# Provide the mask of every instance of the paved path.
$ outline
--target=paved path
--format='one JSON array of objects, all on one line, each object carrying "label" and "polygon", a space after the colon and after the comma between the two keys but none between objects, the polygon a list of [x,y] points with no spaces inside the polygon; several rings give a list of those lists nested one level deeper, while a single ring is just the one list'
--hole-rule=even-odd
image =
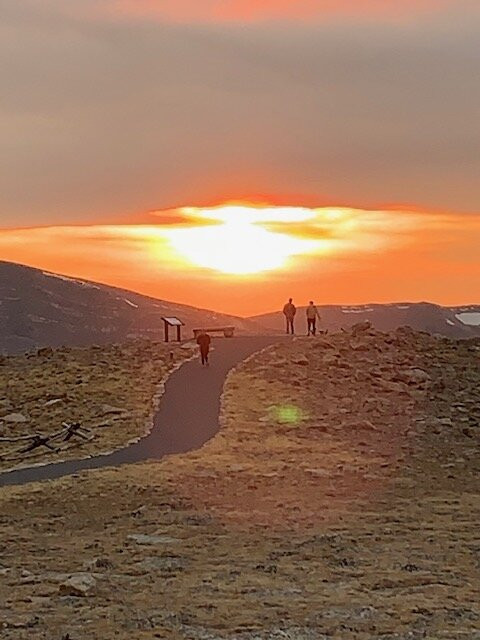
[{"label": "paved path", "polygon": [[[6,473],[0,474],[0,486],[25,484],[31,482],[61,477],[86,469],[92,469],[161,458],[165,455],[184,452],[198,448],[216,434],[218,428],[219,408],[224,383],[228,371],[251,354],[281,339],[278,337],[260,336],[213,340],[214,351],[211,355],[211,366],[207,368],[202,367],[198,360],[187,362],[171,375],[167,381],[158,412],[155,418],[152,432],[139,442],[111,454],[80,460],[73,460],[22,469]],[[131,383],[141,385],[141,379]]]}]

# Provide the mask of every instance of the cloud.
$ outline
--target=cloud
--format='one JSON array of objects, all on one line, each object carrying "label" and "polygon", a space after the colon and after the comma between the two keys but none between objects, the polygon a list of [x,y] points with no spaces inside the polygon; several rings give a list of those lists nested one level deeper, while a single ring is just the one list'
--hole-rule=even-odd
[{"label": "cloud", "polygon": [[[172,232],[190,232],[194,249],[209,237],[206,231],[218,231],[222,223],[217,214],[215,228],[204,227],[199,211],[188,228],[184,225],[184,213],[179,213],[180,224],[62,226],[41,228],[0,230],[0,257],[75,277],[99,281],[161,298],[238,314],[260,313],[276,308],[293,292],[297,300],[315,299],[327,303],[362,303],[375,301],[430,300],[447,304],[478,303],[480,216],[442,215],[409,212],[324,209],[308,211],[262,210],[251,213],[250,222],[272,233],[274,245],[284,237],[303,241],[278,245],[298,253],[276,270],[247,277],[234,277],[189,263],[177,250]],[[238,242],[235,226],[224,237],[225,242],[219,247],[219,259],[223,260],[228,250],[228,242]],[[270,244],[264,246],[241,244],[236,250],[243,254],[253,252],[257,259]],[[215,254],[215,244],[202,248]]]},{"label": "cloud", "polygon": [[473,0],[395,0],[261,0],[183,0],[102,0],[88,1],[82,6],[99,16],[120,17],[153,18],[168,22],[191,23],[230,23],[239,22],[246,23],[280,21],[306,21],[317,20],[321,21],[338,18],[353,18],[363,20],[408,18],[412,16],[432,14],[451,9],[458,10],[474,6]]},{"label": "cloud", "polygon": [[[434,11],[408,23],[364,21],[358,15],[332,22],[296,21],[277,24],[200,23],[196,20],[169,21],[94,18],[93,10],[102,6],[97,2],[66,3],[55,0],[1,0],[0,55],[3,61],[0,118],[0,225],[56,224],[143,219],[148,210],[232,200],[255,200],[265,194],[268,201],[315,205],[330,204],[375,209],[389,202],[474,213],[480,211],[478,180],[480,173],[478,111],[480,84],[476,81],[480,49],[475,5],[459,2],[447,13]],[[84,16],[65,16],[62,7],[80,7]]]}]

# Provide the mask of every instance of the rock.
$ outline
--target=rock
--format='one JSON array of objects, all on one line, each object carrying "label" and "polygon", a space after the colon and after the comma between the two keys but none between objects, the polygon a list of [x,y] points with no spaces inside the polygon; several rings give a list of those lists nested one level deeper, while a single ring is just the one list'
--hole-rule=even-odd
[{"label": "rock", "polygon": [[183,558],[176,556],[159,556],[155,557],[148,557],[141,561],[137,566],[141,569],[149,571],[152,570],[177,571],[185,569],[187,562]]},{"label": "rock", "polygon": [[54,398],[56,399],[52,399],[46,402],[44,406],[47,407],[55,406],[55,405],[60,403],[65,399],[61,398]]},{"label": "rock", "polygon": [[393,381],[398,381],[410,385],[420,386],[424,385],[431,380],[430,376],[422,369],[418,368],[411,368],[399,372],[393,377]]},{"label": "rock", "polygon": [[43,357],[48,357],[52,356],[54,352],[52,348],[50,347],[45,347],[37,350],[37,355]]},{"label": "rock", "polygon": [[366,332],[371,330],[372,329],[372,325],[370,321],[366,320],[355,324],[351,327],[351,331],[353,335]]},{"label": "rock", "polygon": [[86,597],[93,595],[96,590],[96,580],[91,575],[82,573],[83,574],[75,574],[71,576],[59,586],[59,596]]},{"label": "rock", "polygon": [[308,366],[309,362],[309,361],[307,358],[303,357],[304,358],[299,358],[293,361],[294,363],[294,364],[302,366]]},{"label": "rock", "polygon": [[88,562],[85,565],[88,570],[105,569],[111,569],[115,566],[108,558],[100,557]]},{"label": "rock", "polygon": [[370,347],[369,343],[365,340],[356,339],[350,341],[350,348],[354,351],[366,351],[370,349]]},{"label": "rock", "polygon": [[451,418],[445,417],[443,418],[439,418],[436,422],[436,424],[441,426],[452,427],[453,425],[453,420],[452,422]]},{"label": "rock", "polygon": [[337,364],[338,360],[338,356],[334,354],[326,354],[323,358],[323,364],[328,366]]},{"label": "rock", "polygon": [[165,544],[176,543],[180,540],[174,538],[167,535],[157,535],[135,534],[127,535],[127,539],[135,542],[140,545],[150,545]]},{"label": "rock", "polygon": [[405,385],[399,382],[394,382],[389,380],[381,379],[380,378],[375,380],[375,384],[379,387],[387,392],[392,393],[404,394],[406,391]]},{"label": "rock", "polygon": [[307,474],[314,477],[325,478],[330,478],[332,474],[332,473],[325,469],[311,468],[305,468],[304,471]]},{"label": "rock", "polygon": [[103,404],[105,405],[102,405],[101,410],[102,415],[115,414],[124,414],[128,412],[125,408],[115,407],[107,404]]},{"label": "rock", "polygon": [[373,431],[377,431],[377,427],[370,421],[365,419],[364,420],[360,420],[357,422],[351,423],[345,426],[352,429],[358,430]]},{"label": "rock", "polygon": [[3,417],[4,422],[15,423],[25,423],[29,420],[23,414],[19,413],[11,413]]}]

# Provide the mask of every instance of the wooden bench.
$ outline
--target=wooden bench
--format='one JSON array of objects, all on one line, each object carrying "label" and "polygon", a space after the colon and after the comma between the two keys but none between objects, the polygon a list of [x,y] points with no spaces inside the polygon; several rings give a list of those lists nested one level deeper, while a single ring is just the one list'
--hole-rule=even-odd
[{"label": "wooden bench", "polygon": [[197,338],[199,334],[204,333],[217,333],[221,332],[225,337],[229,338],[234,336],[235,327],[230,326],[228,327],[202,328],[193,329],[194,338]]}]

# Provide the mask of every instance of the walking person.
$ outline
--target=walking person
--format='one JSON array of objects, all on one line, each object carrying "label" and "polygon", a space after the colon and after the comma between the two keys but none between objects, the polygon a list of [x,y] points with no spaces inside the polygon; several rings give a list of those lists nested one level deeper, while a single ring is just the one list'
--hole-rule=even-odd
[{"label": "walking person", "polygon": [[201,364],[208,366],[209,364],[209,359],[208,359],[211,341],[211,337],[205,332],[201,332],[198,336],[196,341],[200,348]]},{"label": "walking person", "polygon": [[283,308],[283,313],[286,319],[286,333],[294,335],[294,320],[296,312],[296,308],[293,302],[292,298],[289,298],[288,303],[285,304]]},{"label": "walking person", "polygon": [[308,330],[308,336],[312,335],[315,336],[316,334],[316,319],[321,320],[321,318],[316,306],[315,306],[313,301],[309,301],[309,305],[306,309],[306,313]]}]

